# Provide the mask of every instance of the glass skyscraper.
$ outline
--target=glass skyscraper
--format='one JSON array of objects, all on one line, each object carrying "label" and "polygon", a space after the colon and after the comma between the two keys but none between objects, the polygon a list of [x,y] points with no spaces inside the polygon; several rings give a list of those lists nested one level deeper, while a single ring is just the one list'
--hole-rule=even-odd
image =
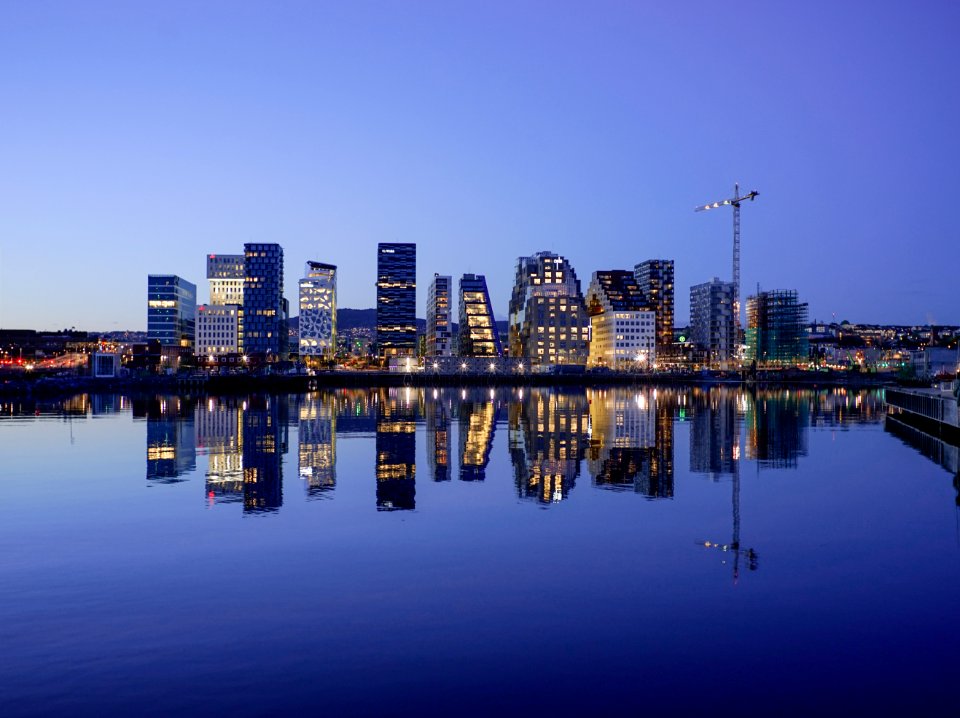
[{"label": "glass skyscraper", "polygon": [[176,275],[148,275],[148,341],[158,341],[162,347],[176,347],[193,352],[196,338],[196,285]]},{"label": "glass skyscraper", "polygon": [[277,243],[247,243],[244,248],[243,349],[245,354],[262,358],[284,359],[287,352],[287,335],[285,302],[283,296],[283,248]]},{"label": "glass skyscraper", "polygon": [[377,306],[376,340],[380,357],[399,356],[411,356],[415,354],[417,337],[416,324],[416,243],[379,243],[378,248]]},{"label": "glass skyscraper", "polygon": [[465,357],[484,356],[500,357],[503,352],[484,275],[464,274],[460,280],[459,295],[459,329],[458,354]]},{"label": "glass skyscraper", "polygon": [[651,259],[635,265],[634,272],[635,278],[648,306],[656,313],[656,342],[658,354],[669,355],[673,342],[674,314],[674,261],[667,259]]},{"label": "glass skyscraper", "polygon": [[425,356],[450,356],[452,339],[450,321],[451,290],[452,280],[450,276],[436,274],[428,289],[427,304],[426,329],[426,341]]}]

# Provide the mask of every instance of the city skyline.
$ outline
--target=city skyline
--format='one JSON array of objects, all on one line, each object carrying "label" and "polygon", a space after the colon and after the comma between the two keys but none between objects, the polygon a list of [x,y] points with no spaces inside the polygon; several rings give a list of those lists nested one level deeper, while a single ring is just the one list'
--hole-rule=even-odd
[{"label": "city skyline", "polygon": [[[235,252],[245,243],[279,243],[293,268],[312,258],[339,266],[339,306],[373,308],[376,245],[381,242],[417,242],[417,317],[425,316],[426,288],[433,275],[485,274],[497,318],[505,319],[516,259],[547,249],[567,258],[582,277],[660,256],[676,260],[676,325],[687,323],[687,289],[713,278],[730,281],[730,213],[694,215],[694,206],[730,195],[734,181],[761,194],[743,215],[743,300],[756,289],[795,288],[809,305],[811,319],[904,324],[959,323],[951,269],[960,264],[960,237],[949,216],[960,140],[952,126],[960,98],[951,73],[958,57],[950,31],[960,11],[944,4],[922,14],[892,3],[871,4],[868,20],[857,6],[741,7],[749,25],[704,6],[685,9],[605,6],[594,12],[500,4],[477,9],[443,5],[334,7],[170,4],[148,9],[103,1],[90,4],[9,5],[0,12],[0,62],[17,72],[0,75],[7,108],[0,146],[7,170],[0,180],[0,328],[143,329],[142,284],[145,274],[176,274],[200,286],[208,253]],[[42,266],[53,291],[35,294],[34,268]],[[296,298],[297,272],[287,272],[283,295]],[[921,248],[914,263],[894,261],[905,248]]]}]

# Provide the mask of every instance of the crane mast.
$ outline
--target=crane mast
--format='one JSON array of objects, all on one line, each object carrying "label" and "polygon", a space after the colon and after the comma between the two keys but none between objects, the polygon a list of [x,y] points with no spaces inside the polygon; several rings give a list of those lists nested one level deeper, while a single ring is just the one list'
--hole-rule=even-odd
[{"label": "crane mast", "polygon": [[733,207],[733,263],[732,272],[733,294],[733,307],[736,342],[740,344],[741,338],[740,285],[740,213],[741,203],[745,200],[753,201],[758,194],[755,190],[743,196],[739,195],[739,184],[735,182],[735,190],[732,198],[696,207],[695,211],[704,211],[729,205]]}]

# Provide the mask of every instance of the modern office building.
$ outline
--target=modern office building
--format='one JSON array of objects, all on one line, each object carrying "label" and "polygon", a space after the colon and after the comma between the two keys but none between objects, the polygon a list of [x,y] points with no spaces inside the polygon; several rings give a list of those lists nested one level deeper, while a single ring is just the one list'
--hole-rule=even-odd
[{"label": "modern office building", "polygon": [[281,360],[286,358],[288,343],[286,321],[286,303],[283,296],[283,249],[279,244],[271,243],[245,243],[242,348],[245,354],[264,360]]},{"label": "modern office building", "polygon": [[337,268],[333,265],[318,262],[308,261],[305,268],[305,275],[299,282],[299,357],[309,363],[317,362],[322,359],[332,360],[336,352],[336,313],[337,309],[336,290]]},{"label": "modern office building", "polygon": [[185,353],[192,353],[195,347],[196,331],[196,286],[177,275],[148,275],[148,296],[147,327],[148,341],[158,341],[161,347],[178,347]]},{"label": "modern office building", "polygon": [[673,344],[674,304],[674,261],[666,259],[651,259],[635,265],[634,272],[635,278],[648,307],[654,310],[656,317],[656,346],[661,354],[666,355]]},{"label": "modern office building", "polygon": [[648,308],[631,271],[624,270],[594,271],[586,296],[587,312],[590,318],[591,332],[588,364],[593,367],[605,367],[616,370],[643,369],[653,366],[656,356],[655,312]]},{"label": "modern office building", "polygon": [[425,348],[424,357],[451,356],[452,332],[450,319],[451,305],[451,293],[452,277],[435,274],[429,287],[427,299]]},{"label": "modern office building", "polygon": [[243,305],[243,298],[245,271],[245,255],[226,255],[208,254],[207,259],[207,278],[209,282],[210,298],[209,305]]},{"label": "modern office building", "polygon": [[734,283],[721,281],[713,277],[712,281],[692,286],[690,290],[690,340],[705,354],[706,364],[711,365],[728,362],[736,358],[736,337],[737,331],[734,312]]},{"label": "modern office building", "polygon": [[379,243],[378,248],[377,306],[376,337],[378,352],[381,357],[400,356],[414,356],[416,349],[417,336],[416,325],[416,243]]},{"label": "modern office building", "polygon": [[806,331],[808,320],[808,304],[799,302],[797,290],[769,290],[747,298],[746,358],[749,363],[755,361],[762,366],[791,366],[808,359],[809,347]]},{"label": "modern office building", "polygon": [[502,347],[484,275],[464,274],[459,282],[459,317],[458,354],[463,357],[484,357],[489,356],[498,357],[502,355]]},{"label": "modern office building", "polygon": [[589,337],[589,322],[579,281],[572,266],[561,256],[548,252],[540,252],[532,256],[518,258],[515,282],[509,307],[510,356],[526,358],[534,365],[545,364],[585,365],[588,359]]},{"label": "modern office building", "polygon": [[236,354],[240,353],[239,334],[239,327],[241,307],[235,304],[221,305],[199,305],[197,313],[197,327],[196,354],[200,356],[215,357],[225,355]]}]

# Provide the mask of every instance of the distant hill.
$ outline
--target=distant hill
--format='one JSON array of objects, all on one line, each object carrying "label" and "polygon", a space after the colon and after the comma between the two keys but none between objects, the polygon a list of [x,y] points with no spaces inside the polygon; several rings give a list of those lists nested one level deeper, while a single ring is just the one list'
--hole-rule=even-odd
[{"label": "distant hill", "polygon": [[337,326],[338,330],[342,330],[360,328],[375,328],[376,322],[376,308],[362,309],[356,309],[342,308],[337,310]]}]

